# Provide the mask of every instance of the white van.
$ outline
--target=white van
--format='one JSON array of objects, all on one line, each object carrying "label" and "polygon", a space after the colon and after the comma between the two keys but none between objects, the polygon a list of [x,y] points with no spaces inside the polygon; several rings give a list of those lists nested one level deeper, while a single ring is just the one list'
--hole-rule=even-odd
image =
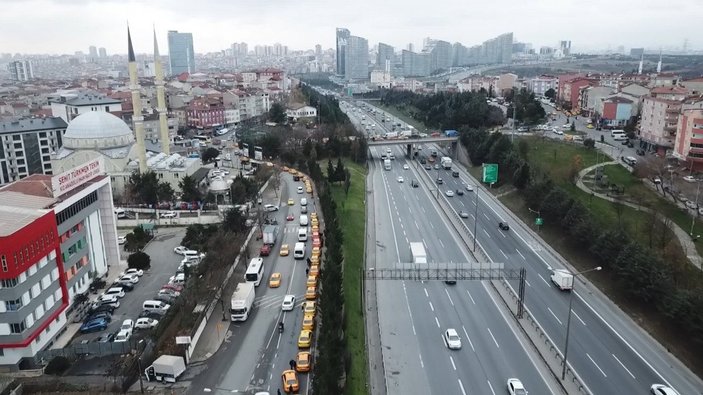
[{"label": "white van", "polygon": [[298,231],[298,240],[299,242],[303,242],[307,241],[307,228],[300,227]]},{"label": "white van", "polygon": [[301,242],[299,242],[295,244],[294,253],[294,259],[304,259],[305,257],[305,244]]},{"label": "white van", "polygon": [[299,222],[300,226],[307,226],[309,222],[308,217],[307,215],[303,214],[304,215],[300,215]]},{"label": "white van", "polygon": [[301,206],[306,206],[307,204],[307,199],[305,198],[301,198],[300,203]]},{"label": "white van", "polygon": [[126,218],[126,213],[124,209],[120,208],[115,208],[114,211],[115,214],[118,219]]},{"label": "white van", "polygon": [[143,302],[143,310],[149,311],[150,312],[165,313],[170,307],[170,305],[158,300],[147,300]]},{"label": "white van", "polygon": [[627,139],[627,137],[624,131],[625,130],[612,130],[611,132],[611,136],[615,141],[623,140]]},{"label": "white van", "polygon": [[183,252],[184,260],[186,259],[190,261],[201,260],[199,259],[203,256],[197,251],[191,250],[187,250]]}]

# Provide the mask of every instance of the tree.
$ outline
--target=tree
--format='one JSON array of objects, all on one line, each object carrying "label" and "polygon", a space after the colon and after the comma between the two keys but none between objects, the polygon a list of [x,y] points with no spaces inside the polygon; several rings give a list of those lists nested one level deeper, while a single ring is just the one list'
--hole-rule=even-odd
[{"label": "tree", "polygon": [[573,120],[570,127],[570,131],[573,132],[577,131],[576,130],[575,123]]},{"label": "tree", "polygon": [[223,220],[222,225],[225,230],[235,233],[240,233],[246,230],[246,219],[242,213],[239,209],[232,208],[227,211]]},{"label": "tree", "polygon": [[270,121],[277,123],[284,123],[287,119],[286,111],[281,103],[276,102],[271,105],[268,116]]},{"label": "tree", "polygon": [[340,182],[345,180],[346,178],[346,173],[344,165],[342,161],[340,156],[340,158],[338,158],[335,170],[335,181],[336,181]]},{"label": "tree", "polygon": [[202,195],[200,191],[197,186],[196,180],[190,176],[186,176],[179,181],[179,186],[181,189],[182,194],[181,199],[186,202],[196,202],[202,200]]},{"label": "tree", "polygon": [[551,88],[546,91],[545,90],[544,96],[548,98],[552,101],[554,101],[556,98],[556,91],[552,88]]},{"label": "tree", "polygon": [[203,151],[201,155],[201,159],[203,163],[208,163],[212,161],[220,155],[220,151],[215,148],[211,147],[209,147],[204,150]]},{"label": "tree", "polygon": [[156,205],[159,202],[169,202],[173,200],[174,190],[168,182],[159,182],[156,173],[149,171],[142,174],[135,171],[130,177],[130,190],[132,195],[138,202],[152,206]]},{"label": "tree", "polygon": [[595,147],[595,140],[591,138],[586,138],[583,142],[584,146],[588,149],[594,149]]},{"label": "tree", "polygon": [[141,251],[137,251],[137,252],[130,254],[127,259],[128,263],[128,268],[132,268],[140,270],[146,270],[150,268],[150,263],[151,259],[149,255]]},{"label": "tree", "polygon": [[336,178],[335,179],[336,175],[335,169],[332,163],[331,158],[328,159],[327,168],[327,178],[329,183],[331,184],[335,182]]}]

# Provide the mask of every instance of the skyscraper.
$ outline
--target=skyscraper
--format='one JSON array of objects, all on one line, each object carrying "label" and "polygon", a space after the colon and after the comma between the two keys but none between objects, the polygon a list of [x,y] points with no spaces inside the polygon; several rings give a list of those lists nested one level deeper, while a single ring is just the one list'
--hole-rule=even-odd
[{"label": "skyscraper", "polygon": [[8,64],[8,69],[10,73],[12,80],[17,81],[28,81],[34,78],[33,70],[33,66],[31,61],[26,60],[24,61],[13,61]]},{"label": "skyscraper", "polygon": [[383,68],[385,70],[387,61],[390,61],[391,65],[394,61],[395,56],[393,47],[387,44],[383,43],[378,43],[378,53],[377,57],[376,62],[377,67]]},{"label": "skyscraper", "polygon": [[368,42],[365,38],[354,36],[349,36],[345,47],[344,70],[344,78],[347,80],[365,80],[369,78],[369,72],[368,57],[369,53],[368,46]]},{"label": "skyscraper", "polygon": [[91,61],[95,61],[97,59],[98,55],[97,48],[94,46],[90,46],[89,49],[89,57]]},{"label": "skyscraper", "polygon": [[346,55],[346,50],[347,42],[350,36],[350,31],[345,28],[336,28],[336,74],[341,75],[345,75]]},{"label": "skyscraper", "polygon": [[102,58],[106,58],[107,56],[106,49],[104,47],[100,47],[102,48],[99,48],[99,57]]},{"label": "skyscraper", "polygon": [[195,70],[195,64],[192,33],[180,33],[177,31],[168,31],[169,63],[171,75],[176,75],[187,72],[192,74]]},{"label": "skyscraper", "polygon": [[571,41],[569,40],[563,40],[561,41],[560,42],[560,48],[563,55],[566,56],[570,55],[571,47]]}]

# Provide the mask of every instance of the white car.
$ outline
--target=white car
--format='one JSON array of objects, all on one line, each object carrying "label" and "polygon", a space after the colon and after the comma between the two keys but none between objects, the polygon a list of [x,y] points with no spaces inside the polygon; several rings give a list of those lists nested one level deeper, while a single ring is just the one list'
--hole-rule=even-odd
[{"label": "white car", "polygon": [[141,276],[145,273],[142,272],[144,271],[140,269],[139,269],[132,268],[128,269],[124,272],[120,275],[122,276],[127,275],[134,275]]},{"label": "white car", "polygon": [[446,196],[449,197],[453,197],[454,195],[454,191],[450,190],[447,190],[445,193]]},{"label": "white car", "polygon": [[294,308],[296,301],[296,299],[295,295],[285,295],[282,304],[282,310],[285,311],[292,311]]},{"label": "white car", "polygon": [[149,329],[153,328],[157,326],[159,321],[155,319],[147,317],[142,317],[137,320],[134,326],[135,329]]},{"label": "white car", "polygon": [[685,204],[688,208],[692,209],[696,209],[697,208],[697,204],[695,202],[691,201],[687,201]]},{"label": "white car", "polygon": [[397,177],[397,181],[400,183],[403,183],[404,182],[404,178],[402,176],[398,176],[400,177]]},{"label": "white car", "polygon": [[121,330],[115,337],[113,341],[113,342],[117,343],[118,342],[127,342],[131,336],[132,332],[130,331],[123,331]]},{"label": "white car", "polygon": [[102,295],[94,304],[94,307],[98,307],[104,305],[109,305],[115,308],[119,308],[120,305],[119,298],[115,296],[106,295]]},{"label": "white car", "polygon": [[685,176],[684,175],[683,180],[689,182],[694,182],[697,180],[694,177],[689,175],[690,176]]},{"label": "white car", "polygon": [[107,290],[103,295],[104,296],[108,296],[112,297],[113,296],[118,298],[122,298],[126,295],[122,287],[112,287]]},{"label": "white car", "polygon": [[134,328],[134,321],[130,319],[125,319],[122,323],[119,330],[121,332],[130,332],[130,335]]},{"label": "white car", "polygon": [[515,378],[511,378],[507,380],[507,385],[508,393],[511,395],[527,395],[528,393],[527,391],[519,379]]},{"label": "white car", "polygon": [[404,170],[408,170],[409,169],[409,165],[405,164],[404,163],[403,168]]},{"label": "white car", "polygon": [[175,218],[177,217],[177,213],[174,211],[167,211],[160,214],[160,218]]},{"label": "white car", "polygon": [[680,394],[673,389],[672,388],[662,384],[653,384],[650,388],[651,393],[654,395],[678,395]]},{"label": "white car", "polygon": [[133,284],[135,284],[139,282],[139,276],[136,274],[125,274],[119,278],[119,280],[124,281],[128,281],[132,283]]},{"label": "white car", "polygon": [[443,340],[448,349],[456,350],[461,349],[462,346],[460,337],[454,328],[448,328],[443,334]]},{"label": "white car", "polygon": [[118,244],[121,245],[125,244],[126,242],[126,236],[118,236],[117,241],[118,239]]},{"label": "white car", "polygon": [[553,133],[558,135],[562,135],[564,134],[563,131],[557,129],[553,129]]},{"label": "white car", "polygon": [[461,218],[468,218],[469,216],[469,214],[468,213],[464,211],[460,211],[459,214]]},{"label": "white car", "polygon": [[275,205],[271,204],[265,204],[264,207],[265,211],[271,212],[280,210],[279,209],[279,207]]},{"label": "white car", "polygon": [[465,187],[467,191],[473,191],[474,189],[472,185],[468,184]]}]

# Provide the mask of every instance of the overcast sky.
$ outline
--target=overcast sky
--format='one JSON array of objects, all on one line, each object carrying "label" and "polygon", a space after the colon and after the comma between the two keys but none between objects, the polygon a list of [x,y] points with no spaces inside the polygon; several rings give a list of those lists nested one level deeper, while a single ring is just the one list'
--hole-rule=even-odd
[{"label": "overcast sky", "polygon": [[688,49],[702,49],[700,18],[703,14],[703,0],[436,0],[430,1],[404,0],[0,0],[0,53],[62,53],[87,52],[90,45],[107,48],[108,54],[126,53],[126,26],[128,19],[137,53],[152,52],[152,27],[155,23],[162,55],[168,53],[166,38],[167,29],[193,33],[195,51],[201,53],[225,49],[235,42],[247,42],[251,51],[254,45],[279,42],[293,49],[308,49],[319,43],[325,48],[334,48],[335,27],[347,27],[355,35],[367,38],[371,47],[381,41],[404,49],[410,41],[418,48],[425,36],[472,46],[505,32],[513,31],[517,40],[531,43],[537,48],[543,45],[555,46],[560,39],[571,39],[573,49],[615,49],[619,47],[680,48],[688,38]]}]

